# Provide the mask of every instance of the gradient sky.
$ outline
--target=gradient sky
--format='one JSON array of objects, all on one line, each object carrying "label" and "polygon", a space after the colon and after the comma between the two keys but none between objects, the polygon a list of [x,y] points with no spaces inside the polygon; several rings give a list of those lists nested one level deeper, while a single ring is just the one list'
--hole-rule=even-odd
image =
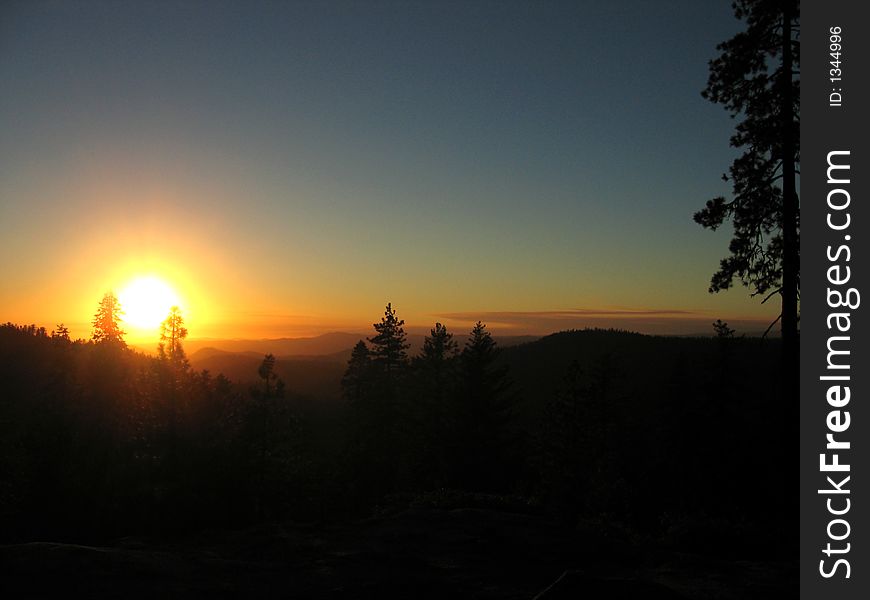
[{"label": "gradient sky", "polygon": [[379,317],[389,299],[412,327],[430,325],[436,318],[461,329],[479,316],[495,327],[533,333],[601,324],[658,332],[707,331],[715,318],[762,330],[778,312],[778,306],[762,306],[741,287],[715,295],[707,294],[708,279],[726,252],[730,231],[710,232],[693,223],[692,215],[708,198],[731,191],[720,177],[736,153],[727,145],[734,120],[700,96],[716,45],[740,29],[727,0],[628,2],[6,2],[0,8],[0,219],[0,319],[46,325],[64,321],[84,337],[100,296],[141,274],[154,274],[170,283],[182,298],[192,337],[281,337],[341,329],[363,330]]}]

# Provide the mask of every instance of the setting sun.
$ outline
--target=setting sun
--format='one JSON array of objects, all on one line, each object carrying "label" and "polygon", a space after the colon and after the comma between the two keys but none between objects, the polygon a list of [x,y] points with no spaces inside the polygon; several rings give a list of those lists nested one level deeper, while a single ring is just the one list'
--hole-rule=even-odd
[{"label": "setting sun", "polygon": [[157,277],[151,276],[134,278],[119,294],[119,299],[123,312],[123,321],[130,326],[140,329],[156,329],[166,317],[172,306],[181,306],[181,301],[176,293],[169,284]]}]

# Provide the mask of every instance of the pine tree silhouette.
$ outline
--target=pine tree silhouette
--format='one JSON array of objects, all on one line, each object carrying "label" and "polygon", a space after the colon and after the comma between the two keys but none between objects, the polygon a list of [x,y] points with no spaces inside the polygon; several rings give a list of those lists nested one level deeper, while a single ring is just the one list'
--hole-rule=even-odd
[{"label": "pine tree silhouette", "polygon": [[92,340],[98,343],[110,345],[127,346],[122,337],[126,334],[120,327],[122,311],[118,300],[112,291],[106,293],[100,302],[93,321],[93,331]]},{"label": "pine tree silhouette", "polygon": [[368,394],[371,384],[371,360],[370,353],[367,346],[364,341],[360,340],[354,347],[351,354],[346,371],[342,379],[342,389],[344,398],[352,403],[362,401]]},{"label": "pine tree silhouette", "polygon": [[160,332],[160,342],[158,346],[158,355],[161,360],[165,360],[179,368],[187,369],[189,365],[185,352],[182,345],[182,341],[187,337],[188,331],[184,326],[184,321],[178,306],[172,306],[168,317],[161,323]]},{"label": "pine tree silhouette", "polygon": [[728,201],[721,196],[708,201],[705,207],[694,215],[695,222],[714,231],[730,219],[733,225],[733,236],[729,246],[730,256],[721,260],[720,267],[711,280],[710,293],[728,289],[737,277],[754,295],[765,295],[763,302],[778,294],[781,299],[781,326],[789,397],[796,396],[800,269],[799,246],[799,200],[796,188],[800,151],[799,137],[800,111],[799,0],[738,0],[733,4],[736,18],[746,20],[746,29],[718,46],[721,55],[710,63],[709,82],[702,95],[712,102],[721,104],[735,117],[741,117],[730,144],[745,151],[734,160],[725,179],[733,183],[733,199]]},{"label": "pine tree silhouette", "polygon": [[373,363],[383,374],[388,385],[392,384],[400,371],[406,367],[408,362],[407,351],[409,345],[406,341],[406,335],[403,328],[404,320],[397,319],[395,309],[388,303],[380,323],[372,324],[377,334],[367,340],[372,344],[371,354]]}]

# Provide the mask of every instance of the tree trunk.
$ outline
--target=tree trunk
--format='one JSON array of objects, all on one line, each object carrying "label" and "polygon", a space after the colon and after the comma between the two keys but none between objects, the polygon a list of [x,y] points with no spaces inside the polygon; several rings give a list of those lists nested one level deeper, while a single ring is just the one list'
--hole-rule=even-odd
[{"label": "tree trunk", "polygon": [[783,4],[783,35],[781,84],[783,88],[781,112],[782,122],[782,160],[783,182],[782,186],[783,202],[782,224],[783,240],[782,318],[781,323],[783,358],[784,393],[788,401],[798,399],[799,334],[798,330],[799,262],[799,243],[797,229],[799,207],[795,184],[795,142],[793,134],[794,109],[793,104],[792,72],[794,64],[791,43],[792,3],[787,0]]},{"label": "tree trunk", "polygon": [[[791,27],[793,6],[791,0],[785,0],[783,4],[782,61],[782,162],[783,178],[782,189],[783,197],[782,226],[783,238],[782,319],[781,323],[782,341],[781,389],[783,394],[781,426],[783,430],[782,459],[785,465],[795,455],[800,444],[800,412],[798,308],[800,260],[799,254],[798,225],[799,206],[795,183],[795,142],[793,134],[793,124],[794,114],[792,81],[793,57],[791,45]],[[799,508],[795,491],[798,479],[797,468],[783,471],[782,506],[795,525],[799,519]],[[798,529],[796,524],[789,542],[795,548],[799,546]]]}]

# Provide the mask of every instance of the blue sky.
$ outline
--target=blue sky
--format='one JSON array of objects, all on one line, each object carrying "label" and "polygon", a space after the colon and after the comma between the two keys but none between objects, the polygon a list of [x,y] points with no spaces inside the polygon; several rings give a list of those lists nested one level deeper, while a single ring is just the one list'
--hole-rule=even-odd
[{"label": "blue sky", "polygon": [[706,294],[709,277],[727,251],[728,231],[711,233],[691,221],[707,199],[730,191],[720,177],[736,153],[727,143],[734,123],[723,109],[700,98],[715,46],[739,29],[728,0],[639,2],[12,2],[0,8],[0,221],[0,243],[9,276],[0,293],[12,320],[75,319],[104,287],[117,285],[138,268],[157,272],[185,291],[204,331],[282,335],[370,323],[389,299],[421,327],[442,314],[628,309],[685,311],[706,324],[711,318],[772,320],[777,307],[761,307],[741,288],[719,295]]}]

